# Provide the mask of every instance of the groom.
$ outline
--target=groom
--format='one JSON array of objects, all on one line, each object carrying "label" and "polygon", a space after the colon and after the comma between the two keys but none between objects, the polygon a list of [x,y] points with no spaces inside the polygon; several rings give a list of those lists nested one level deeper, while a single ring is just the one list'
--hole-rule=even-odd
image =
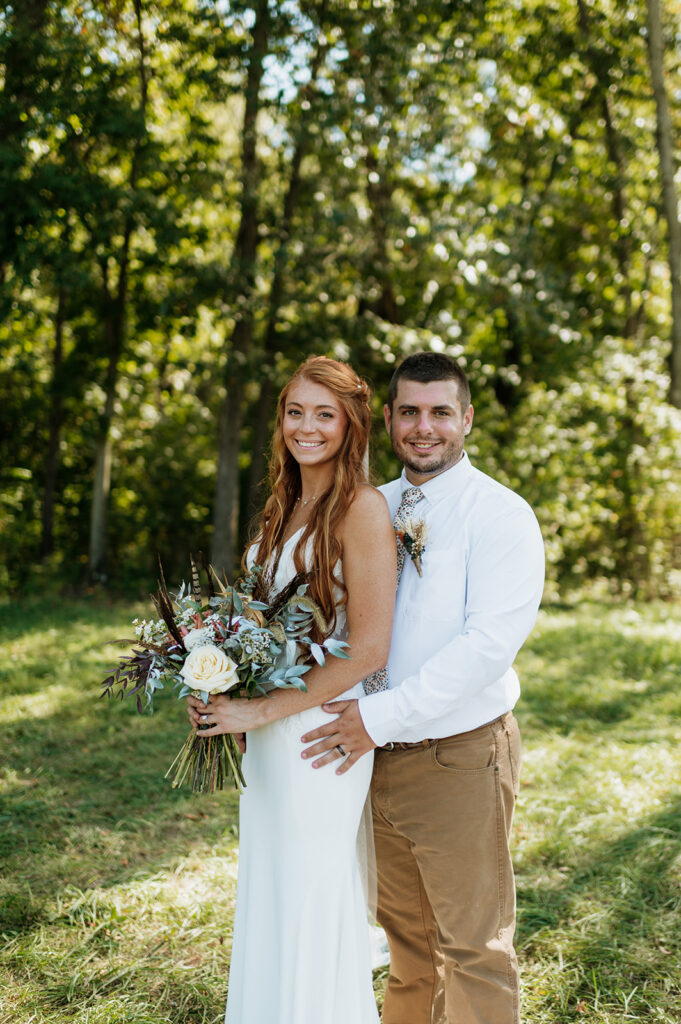
[{"label": "groom", "polygon": [[[473,467],[463,449],[474,418],[468,381],[460,366],[447,355],[429,352],[408,356],[393,374],[384,413],[394,452],[405,466],[401,477],[380,488],[403,533],[398,543],[398,566],[402,559],[388,667],[389,688],[360,699],[325,705],[337,717],[302,738],[318,764],[346,757],[338,772],[346,772],[365,753],[376,747],[372,799],[378,873],[378,919],[388,937],[392,964],[383,1008],[383,1024],[519,1024],[518,971],[514,950],[515,894],[509,839],[520,764],[520,736],[512,711],[520,692],[513,661],[534,623],[542,592],[544,563],[542,537],[533,512],[522,498]],[[425,528],[425,539],[420,557],[418,538]]]}]

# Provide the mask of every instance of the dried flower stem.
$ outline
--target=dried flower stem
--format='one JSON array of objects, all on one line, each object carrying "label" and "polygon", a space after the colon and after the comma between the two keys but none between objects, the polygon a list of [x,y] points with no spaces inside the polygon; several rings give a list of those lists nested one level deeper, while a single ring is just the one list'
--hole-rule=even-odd
[{"label": "dried flower stem", "polygon": [[[203,737],[200,730],[190,732],[183,746],[168,770],[165,777],[170,779],[174,789],[189,781],[194,792],[213,792],[223,789],[225,778],[231,774],[236,788],[241,795],[245,782],[239,760],[239,754],[236,742],[231,734]],[[231,771],[225,771],[227,764]]]}]

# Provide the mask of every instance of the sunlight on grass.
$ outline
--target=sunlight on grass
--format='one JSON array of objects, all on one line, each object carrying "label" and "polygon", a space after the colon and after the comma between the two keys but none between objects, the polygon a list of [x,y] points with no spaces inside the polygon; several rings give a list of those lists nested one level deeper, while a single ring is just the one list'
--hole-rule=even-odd
[{"label": "sunlight on grass", "polygon": [[68,700],[73,700],[79,695],[73,685],[62,683],[55,683],[33,694],[21,694],[11,695],[0,701],[0,724],[9,723],[18,719],[33,718],[46,718],[56,713]]},{"label": "sunlight on grass", "polygon": [[[32,604],[30,617],[14,607],[0,626],[0,716],[6,737],[0,756],[0,848],[4,861],[0,885],[0,1024],[215,1024],[222,1020],[227,986],[237,866],[237,797],[232,791],[209,797],[171,789],[162,776],[186,732],[186,717],[171,693],[161,695],[156,715],[137,717],[133,704],[99,702],[99,682],[116,656],[105,640],[124,635],[135,609],[71,601],[56,609]],[[545,610],[518,664],[524,693],[517,710],[525,745],[514,841],[518,894],[518,947],[523,980],[524,1024],[652,1022],[675,1024],[681,1019],[681,748],[679,744],[681,616],[672,606],[589,607]],[[379,1004],[387,971],[374,974]]]},{"label": "sunlight on grass", "polygon": [[525,738],[523,785],[517,811],[515,853],[518,886],[519,946],[523,978],[525,1019],[535,1024],[580,1020],[609,1024],[625,1020],[676,1022],[681,1019],[680,950],[677,930],[681,921],[681,756],[678,742],[681,701],[678,684],[681,655],[681,620],[671,607],[603,608],[588,606],[576,612],[545,611],[519,663],[524,693],[517,712]]}]

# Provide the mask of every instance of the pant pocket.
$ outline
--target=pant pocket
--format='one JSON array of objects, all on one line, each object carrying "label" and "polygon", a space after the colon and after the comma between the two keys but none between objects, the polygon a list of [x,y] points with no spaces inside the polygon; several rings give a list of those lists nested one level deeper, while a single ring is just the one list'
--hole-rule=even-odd
[{"label": "pant pocket", "polygon": [[439,740],[433,746],[433,761],[438,768],[455,773],[467,774],[486,773],[493,769],[497,755],[495,737],[492,729],[488,726],[472,732]]}]

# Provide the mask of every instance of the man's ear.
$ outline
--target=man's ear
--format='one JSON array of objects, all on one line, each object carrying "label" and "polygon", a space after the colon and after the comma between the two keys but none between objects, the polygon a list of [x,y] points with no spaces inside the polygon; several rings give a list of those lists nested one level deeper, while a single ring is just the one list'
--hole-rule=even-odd
[{"label": "man's ear", "polygon": [[385,404],[383,410],[384,414],[384,418],[386,429],[390,434],[391,418],[391,408],[389,404]]},{"label": "man's ear", "polygon": [[467,435],[470,433],[472,427],[474,415],[474,409],[472,405],[469,405],[464,414],[463,420],[464,430],[464,434]]}]

